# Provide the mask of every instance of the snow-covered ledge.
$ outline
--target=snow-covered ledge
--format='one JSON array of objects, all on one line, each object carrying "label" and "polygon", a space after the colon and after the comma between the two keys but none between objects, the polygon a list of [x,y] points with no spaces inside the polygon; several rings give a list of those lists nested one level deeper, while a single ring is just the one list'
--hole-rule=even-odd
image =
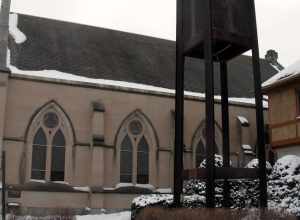
[{"label": "snow-covered ledge", "polygon": [[125,183],[118,183],[115,187],[114,189],[116,189],[128,187],[134,187],[148,189],[154,191],[155,189],[155,187],[153,185],[149,184],[141,184]]}]

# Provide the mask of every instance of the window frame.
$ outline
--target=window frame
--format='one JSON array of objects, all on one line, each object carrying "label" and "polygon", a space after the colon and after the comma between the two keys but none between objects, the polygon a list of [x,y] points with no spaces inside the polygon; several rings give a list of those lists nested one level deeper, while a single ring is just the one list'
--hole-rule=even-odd
[{"label": "window frame", "polygon": [[[30,159],[29,180],[32,181],[44,181],[49,182],[47,181],[56,182],[66,182],[66,172],[67,150],[67,139],[64,130],[62,120],[59,114],[53,110],[49,110],[44,113],[37,124],[36,128],[34,130],[33,134],[33,138],[30,144],[30,149],[29,153]],[[35,136],[40,129],[43,131],[46,137],[46,158],[45,173],[44,178],[40,179],[39,178],[35,178],[32,174],[33,168],[33,164],[34,140]],[[64,146],[54,146],[57,147],[63,147],[64,149],[64,157],[63,174],[63,178],[58,179],[56,180],[52,179],[52,167],[53,151],[54,147],[53,142],[56,135],[59,131],[61,132],[62,136],[64,139]],[[58,116],[59,122],[55,128],[51,128],[47,127],[44,123],[44,116],[48,114],[49,113],[54,113]]]},{"label": "window frame", "polygon": [[[150,184],[150,174],[151,170],[150,159],[151,158],[150,154],[150,150],[151,146],[149,140],[149,136],[147,135],[147,131],[145,123],[143,123],[143,121],[138,118],[135,117],[130,120],[125,124],[127,125],[122,128],[123,134],[121,139],[120,137],[119,152],[119,183],[123,184],[144,185]],[[126,136],[128,136],[130,140],[132,148],[132,173],[131,182],[127,182],[121,181],[121,166],[122,168],[121,160],[122,154],[121,156],[122,151],[121,146]],[[139,153],[138,149],[140,142],[143,138],[144,138],[147,144],[148,151],[147,154],[148,159],[147,160],[147,166],[148,170],[147,177],[146,176],[147,181],[142,183],[139,183],[138,178],[138,173],[139,167],[138,161]],[[131,122],[135,122],[138,121],[142,126],[141,131],[136,134],[131,133],[131,127],[130,129]]]}]

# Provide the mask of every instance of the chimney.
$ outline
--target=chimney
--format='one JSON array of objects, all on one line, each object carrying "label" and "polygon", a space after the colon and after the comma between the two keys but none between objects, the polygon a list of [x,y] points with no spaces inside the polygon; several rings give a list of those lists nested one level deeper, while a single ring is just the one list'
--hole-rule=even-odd
[{"label": "chimney", "polygon": [[278,54],[275,50],[271,49],[272,50],[268,50],[265,56],[266,61],[276,69],[279,71],[283,70],[284,68],[278,61]]},{"label": "chimney", "polygon": [[8,45],[9,25],[9,16],[11,0],[0,0],[0,71],[9,71],[7,67],[7,52]]}]

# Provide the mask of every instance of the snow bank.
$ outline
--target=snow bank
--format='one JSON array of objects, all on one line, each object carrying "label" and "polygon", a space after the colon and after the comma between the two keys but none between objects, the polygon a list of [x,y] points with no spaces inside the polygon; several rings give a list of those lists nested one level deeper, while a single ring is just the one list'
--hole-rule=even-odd
[{"label": "snow bank", "polygon": [[27,38],[26,37],[24,33],[20,31],[20,29],[18,27],[18,14],[17,14],[14,13],[9,15],[9,31],[10,35],[11,35],[17,44],[20,44],[25,42]]},{"label": "snow bank", "polygon": [[76,220],[130,220],[131,218],[131,212],[127,211],[126,212],[122,212],[110,214],[91,215],[85,215],[81,216],[77,215],[76,218]]},{"label": "snow bank", "polygon": [[298,76],[300,73],[300,59],[293,64],[286,68],[269,79],[262,84],[263,87],[268,87],[272,85],[287,79]]},{"label": "snow bank", "polygon": [[132,202],[132,204],[136,207],[140,208],[150,206],[152,205],[164,203],[164,204],[171,205],[173,201],[173,195],[169,194],[153,194],[151,195],[143,195],[135,198]]}]

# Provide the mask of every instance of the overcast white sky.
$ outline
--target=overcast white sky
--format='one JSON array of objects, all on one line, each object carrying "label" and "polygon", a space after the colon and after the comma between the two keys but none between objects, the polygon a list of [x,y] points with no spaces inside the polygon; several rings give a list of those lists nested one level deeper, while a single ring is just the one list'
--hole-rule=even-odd
[{"label": "overcast white sky", "polygon": [[[176,18],[176,0],[12,0],[12,11],[20,13],[69,21],[125,31],[168,39],[175,40]],[[286,66],[300,59],[300,0],[256,0],[257,15],[259,36],[261,53],[262,58],[267,50],[271,48],[279,51],[279,61]]]}]

